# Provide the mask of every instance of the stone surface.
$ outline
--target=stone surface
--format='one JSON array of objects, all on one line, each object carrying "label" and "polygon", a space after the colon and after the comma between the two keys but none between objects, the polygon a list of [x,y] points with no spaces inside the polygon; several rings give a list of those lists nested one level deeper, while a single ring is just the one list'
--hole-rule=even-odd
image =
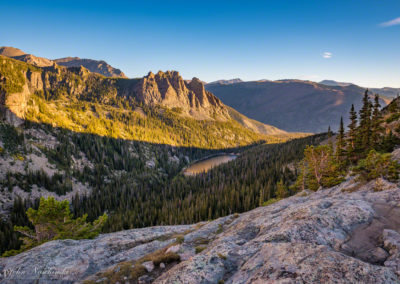
[{"label": "stone surface", "polygon": [[[154,268],[161,274],[153,274],[141,277],[141,283],[148,281],[155,283],[217,283],[222,280],[226,283],[400,283],[400,221],[399,205],[400,201],[400,188],[395,184],[385,182],[387,190],[374,191],[374,182],[358,186],[356,191],[347,189],[355,187],[354,180],[350,179],[338,186],[307,194],[302,193],[265,207],[261,207],[239,215],[232,215],[212,221],[189,226],[154,227],[126,231],[103,235],[94,240],[73,241],[69,240],[49,242],[22,254],[0,260],[0,269],[4,271],[18,268],[25,270],[35,266],[40,271],[52,268],[68,267],[72,273],[65,275],[41,275],[34,278],[45,284],[50,279],[64,280],[67,284],[85,279],[97,280],[103,277],[101,271],[114,271],[119,262],[134,261],[156,250],[169,247],[181,256],[181,262],[175,265],[169,264],[160,272],[161,267]],[[184,242],[180,245],[175,244],[177,234],[185,234]],[[198,246],[204,246],[205,250],[199,253],[194,249]],[[150,279],[156,275],[157,279]]]},{"label": "stone surface", "polygon": [[[24,253],[8,258],[0,258],[0,280],[5,280],[16,279],[18,283],[32,283],[37,280],[40,283],[48,283],[52,279],[63,280],[67,283],[72,283],[75,281],[81,280],[101,270],[112,266],[118,263],[125,261],[138,259],[159,249],[168,246],[173,242],[174,238],[164,241],[159,241],[158,238],[171,234],[180,234],[194,227],[186,224],[182,226],[173,226],[153,227],[123,231],[115,233],[101,235],[92,240],[61,240],[49,242]],[[39,271],[49,271],[54,273],[47,273],[40,274]],[[17,274],[18,269],[25,274]],[[3,272],[8,272],[7,276]]]},{"label": "stone surface", "polygon": [[143,262],[142,264],[146,269],[148,272],[152,272],[154,269],[154,265],[153,261],[146,261],[148,262]]}]

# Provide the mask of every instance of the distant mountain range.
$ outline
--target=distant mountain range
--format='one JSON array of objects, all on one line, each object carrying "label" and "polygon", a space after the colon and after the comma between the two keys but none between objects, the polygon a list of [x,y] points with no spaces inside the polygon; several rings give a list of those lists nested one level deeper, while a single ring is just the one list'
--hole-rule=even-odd
[{"label": "distant mountain range", "polygon": [[[258,121],[274,125],[287,131],[314,132],[314,133],[326,131],[329,126],[334,130],[338,129],[340,116],[342,116],[347,126],[349,121],[348,114],[352,103],[358,110],[361,106],[361,99],[366,89],[352,84],[342,83],[334,83],[334,81],[323,81],[325,84],[308,81],[296,80],[286,80],[270,81],[266,80],[245,82],[237,82],[227,83],[231,80],[225,80],[222,82],[214,82],[205,85],[206,89],[213,93],[228,105],[247,116]],[[382,106],[386,105],[387,101],[381,100]]]},{"label": "distant mountain range", "polygon": [[344,82],[339,82],[332,80],[322,80],[324,81],[320,81],[319,84],[321,84],[329,86],[340,86],[344,87],[346,86],[353,85],[355,84]]},{"label": "distant mountain range", "polygon": [[105,77],[90,71],[82,65],[78,67],[65,67],[54,61],[49,62],[45,59],[29,55],[33,62],[27,63],[27,56],[17,49],[2,48],[2,52],[8,56],[0,56],[0,115],[14,125],[19,125],[23,119],[38,123],[44,123],[78,132],[85,132],[105,136],[178,146],[186,146],[213,149],[248,145],[260,141],[279,142],[292,137],[303,136],[303,134],[291,134],[272,126],[248,118],[225,104],[205,88],[203,82],[196,78],[185,82],[177,71],[150,73],[142,78],[133,79]]},{"label": "distant mountain range", "polygon": [[0,55],[9,57],[40,67],[46,67],[51,66],[55,63],[63,66],[70,67],[77,67],[82,66],[86,68],[92,72],[100,74],[109,77],[119,77],[126,78],[125,74],[120,70],[111,66],[104,61],[100,60],[86,59],[82,59],[78,57],[68,57],[57,59],[51,60],[46,58],[40,57],[35,56],[31,54],[27,54],[21,50],[17,48],[11,47],[0,47]]},{"label": "distant mountain range", "polygon": [[209,81],[208,85],[212,85],[214,84],[218,85],[219,84],[224,84],[226,85],[231,84],[244,82],[239,78],[234,78],[236,79],[225,80],[221,80],[210,82]]},{"label": "distant mountain range", "polygon": [[[393,98],[397,97],[400,93],[400,88],[382,87],[384,88],[369,88],[370,91],[384,97],[392,99]],[[342,82],[338,82],[333,80],[324,80],[318,83],[330,86],[345,86],[354,85],[356,84]]]}]

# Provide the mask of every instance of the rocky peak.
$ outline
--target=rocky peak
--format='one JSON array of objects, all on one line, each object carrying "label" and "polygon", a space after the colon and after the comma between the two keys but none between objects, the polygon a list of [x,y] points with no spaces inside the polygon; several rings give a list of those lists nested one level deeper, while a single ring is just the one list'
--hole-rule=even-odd
[{"label": "rocky peak", "polygon": [[183,112],[201,119],[212,119],[216,113],[221,119],[227,119],[229,116],[227,108],[223,105],[221,101],[212,94],[205,90],[203,83],[199,79],[195,78],[189,83],[185,82],[177,71],[168,71],[164,72],[160,71],[155,74],[150,71],[147,76],[142,78],[135,88],[134,92],[135,97],[147,104],[160,105],[172,108],[177,107],[181,108]]},{"label": "rocky peak", "polygon": [[189,86],[194,92],[204,94],[206,92],[205,89],[203,82],[198,79],[199,78],[194,77],[188,84]]}]

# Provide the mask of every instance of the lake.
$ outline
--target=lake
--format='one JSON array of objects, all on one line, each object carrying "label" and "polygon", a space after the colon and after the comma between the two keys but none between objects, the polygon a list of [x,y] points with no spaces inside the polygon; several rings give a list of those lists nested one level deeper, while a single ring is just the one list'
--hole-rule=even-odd
[{"label": "lake", "polygon": [[226,163],[233,160],[237,158],[237,155],[233,154],[226,154],[222,155],[215,156],[205,159],[204,159],[194,163],[184,170],[184,174],[189,176],[198,174],[202,172],[206,172],[212,168],[221,164]]}]

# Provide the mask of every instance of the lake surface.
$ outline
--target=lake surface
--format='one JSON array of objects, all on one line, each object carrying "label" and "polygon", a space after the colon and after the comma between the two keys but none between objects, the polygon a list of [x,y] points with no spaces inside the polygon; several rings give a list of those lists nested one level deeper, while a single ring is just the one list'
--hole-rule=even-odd
[{"label": "lake surface", "polygon": [[202,172],[205,172],[212,168],[221,164],[226,163],[233,160],[237,158],[237,155],[231,154],[228,154],[224,155],[220,155],[208,158],[197,162],[191,165],[186,169],[184,170],[184,174],[187,175],[194,175],[198,174]]}]

